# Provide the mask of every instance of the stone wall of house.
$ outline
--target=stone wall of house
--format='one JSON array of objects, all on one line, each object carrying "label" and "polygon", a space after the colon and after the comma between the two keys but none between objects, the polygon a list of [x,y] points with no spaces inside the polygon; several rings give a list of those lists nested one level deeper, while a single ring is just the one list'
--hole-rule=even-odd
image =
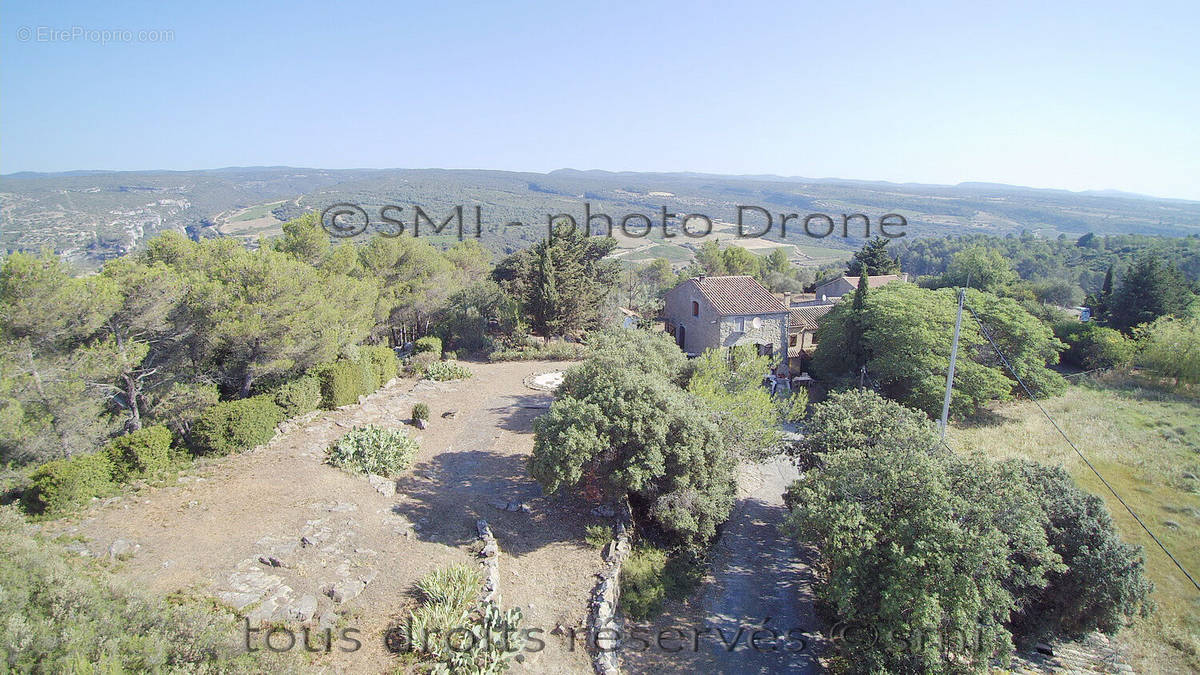
[{"label": "stone wall of house", "polygon": [[839,277],[818,286],[814,289],[816,300],[820,301],[824,295],[830,299],[839,298],[855,290],[855,287],[843,277]]},{"label": "stone wall of house", "polygon": [[[788,323],[789,315],[785,313],[756,315],[762,319],[760,328],[754,328],[751,322],[754,316],[738,317],[724,317],[719,324],[719,344],[723,347],[731,347],[741,345],[772,344],[774,348],[777,362],[781,362],[785,355],[788,343]],[[741,330],[743,326],[743,318],[745,331]]]},{"label": "stone wall of house", "polygon": [[[683,283],[667,293],[664,299],[664,313],[670,325],[676,332],[676,341],[678,345],[678,326],[683,326],[685,330],[685,342],[682,346],[685,352],[699,353],[722,344],[720,327],[717,322],[720,318],[715,309],[703,296],[694,284]],[[692,302],[699,303],[699,316],[692,316]]]}]

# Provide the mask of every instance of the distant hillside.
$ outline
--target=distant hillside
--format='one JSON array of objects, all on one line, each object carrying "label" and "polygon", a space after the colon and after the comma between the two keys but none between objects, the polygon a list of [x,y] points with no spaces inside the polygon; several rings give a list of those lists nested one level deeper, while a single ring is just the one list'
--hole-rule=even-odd
[{"label": "distant hillside", "polygon": [[[1043,236],[1132,233],[1177,236],[1200,234],[1200,202],[1160,199],[1108,191],[1082,193],[977,183],[943,186],[828,179],[560,170],[546,174],[474,170],[329,170],[280,167],[255,167],[192,171],[25,173],[0,176],[0,246],[9,251],[50,247],[87,266],[137,247],[148,237],[168,229],[194,236],[239,236],[249,239],[276,233],[281,220],[338,202],[361,203],[372,215],[385,203],[406,207],[400,217],[411,223],[413,205],[419,205],[439,221],[456,205],[463,205],[469,217],[478,204],[483,215],[484,244],[501,253],[522,247],[544,235],[546,213],[569,212],[582,219],[584,202],[613,217],[642,212],[656,223],[661,206],[675,213],[702,213],[718,221],[732,222],[737,204],[761,206],[773,213],[869,214],[874,224],[885,213],[900,213],[908,219],[910,237],[981,233],[1002,235],[1026,230]],[[686,256],[694,241],[679,237],[666,242],[657,231],[646,239],[624,241],[632,253],[654,249],[664,255]],[[855,249],[861,241],[833,236],[818,240],[800,235],[798,221],[791,222],[788,243],[839,250]],[[719,223],[715,230],[728,240],[733,232]],[[778,240],[778,229],[765,238]]]}]

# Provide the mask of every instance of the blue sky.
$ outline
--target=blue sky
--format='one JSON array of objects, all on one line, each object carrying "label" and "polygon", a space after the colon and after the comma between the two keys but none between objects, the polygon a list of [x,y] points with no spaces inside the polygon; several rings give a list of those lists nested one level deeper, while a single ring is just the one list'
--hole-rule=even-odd
[{"label": "blue sky", "polygon": [[[253,165],[482,168],[541,171],[559,168],[771,174],[939,183],[986,181],[1065,189],[1115,189],[1200,200],[1200,2],[800,2],[476,3],[89,3],[35,1],[0,5],[0,171],[186,169]],[[47,40],[45,30],[78,28],[132,31],[133,41]],[[169,42],[138,42],[145,30],[174,31]]]}]

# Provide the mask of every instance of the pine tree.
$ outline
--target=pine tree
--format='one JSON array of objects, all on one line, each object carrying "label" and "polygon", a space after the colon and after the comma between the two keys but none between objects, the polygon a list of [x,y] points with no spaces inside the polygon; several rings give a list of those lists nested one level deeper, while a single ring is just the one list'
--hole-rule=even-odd
[{"label": "pine tree", "polygon": [[878,237],[865,243],[862,249],[854,254],[853,258],[848,267],[848,274],[855,275],[865,270],[869,276],[895,274],[900,271],[899,262],[888,254],[886,248],[889,240],[882,237]]},{"label": "pine tree", "polygon": [[1109,314],[1109,323],[1116,328],[1127,330],[1134,326],[1153,321],[1159,317],[1183,312],[1194,297],[1186,280],[1174,264],[1164,265],[1158,257],[1147,255],[1139,259],[1123,278],[1119,289],[1113,294]]}]

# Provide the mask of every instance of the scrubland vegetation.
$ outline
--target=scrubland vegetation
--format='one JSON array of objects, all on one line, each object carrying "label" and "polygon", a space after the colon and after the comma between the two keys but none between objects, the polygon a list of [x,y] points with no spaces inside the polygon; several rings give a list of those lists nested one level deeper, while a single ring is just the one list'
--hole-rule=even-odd
[{"label": "scrubland vegetation", "polygon": [[236,642],[238,618],[201,599],[181,596],[153,598],[116,581],[110,574],[63,550],[58,542],[43,540],[31,532],[17,508],[0,505],[0,662],[8,672],[119,672],[256,673],[271,670],[284,671],[296,665],[275,654],[248,654]]},{"label": "scrubland vegetation", "polygon": [[[1095,237],[1049,247],[1061,260],[1108,266],[1100,276],[1076,275],[1065,290],[991,240],[970,240],[917,284],[861,285],[822,318],[812,372],[836,392],[810,409],[805,394],[774,397],[760,385],[770,361],[741,346],[687,360],[667,334],[614,328],[617,301],[653,316],[665,291],[690,274],[750,274],[778,291],[800,291],[816,280],[777,251],[761,257],[734,246],[702,245],[692,265],[678,273],[662,260],[622,268],[610,259],[613,240],[568,234],[496,260],[471,241],[438,250],[422,239],[381,237],[334,246],[312,217],[301,217],[253,252],[222,239],[195,242],[170,233],[81,277],[52,255],[10,254],[0,270],[0,362],[0,449],[7,467],[7,498],[38,519],[63,516],[132,482],[159,480],[196,457],[244,452],[269,440],[283,420],[355,403],[399,375],[443,381],[472,377],[469,359],[575,359],[548,412],[537,420],[529,471],[548,494],[577,494],[630,512],[636,546],[620,577],[626,612],[640,619],[695,591],[717,534],[734,507],[739,464],[764,460],[785,449],[782,423],[802,423],[807,438],[791,450],[805,477],[788,490],[789,536],[821,551],[819,602],[830,622],[861,622],[892,638],[834,660],[847,670],[975,671],[1010,654],[1014,644],[1124,628],[1146,665],[1197,668],[1196,607],[1177,577],[1071,455],[1031,416],[1026,389],[1044,400],[1137,509],[1154,511],[1151,522],[1188,567],[1196,569],[1196,488],[1195,387],[1200,381],[1200,333],[1188,246],[1164,246],[1177,257],[1096,253],[1122,242]],[[402,430],[369,427],[349,432],[329,449],[329,463],[353,472],[395,476],[411,467],[418,445]],[[471,580],[451,573],[429,581],[418,622],[466,621],[482,632],[516,624],[521,617],[449,592]],[[948,450],[932,433],[929,420],[940,412],[956,303],[954,287],[968,281]],[[885,274],[904,269],[883,240],[872,240],[838,273]],[[426,652],[430,662],[502,668],[510,654]],[[1062,366],[1114,373],[1082,385],[1069,385]],[[1086,293],[1094,319],[1083,324],[1060,308]],[[119,641],[90,658],[126,663]],[[206,646],[195,658],[212,666],[225,657]],[[43,640],[33,647],[51,655],[71,650]],[[154,647],[162,663],[191,659]],[[136,606],[133,596],[106,596],[106,602]],[[429,407],[416,404],[412,420],[429,420]],[[597,546],[610,534],[595,530],[587,540]],[[37,598],[20,611],[42,612]]]}]

